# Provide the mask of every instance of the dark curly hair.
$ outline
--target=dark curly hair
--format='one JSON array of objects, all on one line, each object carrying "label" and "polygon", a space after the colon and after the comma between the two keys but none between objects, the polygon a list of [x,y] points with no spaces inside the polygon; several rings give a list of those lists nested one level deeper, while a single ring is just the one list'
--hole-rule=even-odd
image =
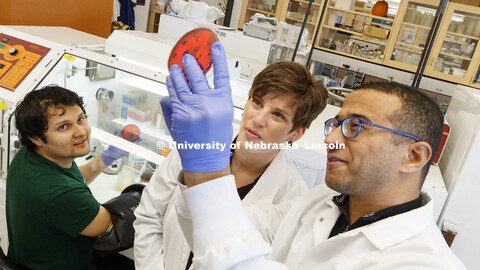
[{"label": "dark curly hair", "polygon": [[48,108],[52,107],[63,110],[62,116],[67,111],[61,106],[71,106],[78,105],[85,114],[83,99],[74,92],[56,85],[50,85],[37,90],[35,90],[27,94],[22,101],[18,103],[14,113],[15,119],[15,125],[19,133],[19,138],[22,144],[30,151],[34,151],[37,147],[29,138],[39,137],[45,144],[47,141],[45,134],[48,128],[48,121],[49,119]]}]

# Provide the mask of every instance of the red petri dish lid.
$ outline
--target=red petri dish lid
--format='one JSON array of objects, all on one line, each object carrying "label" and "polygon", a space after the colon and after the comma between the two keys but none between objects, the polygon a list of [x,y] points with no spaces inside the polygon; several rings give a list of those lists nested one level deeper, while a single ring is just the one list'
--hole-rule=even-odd
[{"label": "red petri dish lid", "polygon": [[121,133],[121,137],[131,142],[135,142],[139,140],[140,136],[140,130],[137,126],[133,124],[129,124],[122,129]]},{"label": "red petri dish lid", "polygon": [[216,34],[211,30],[207,28],[201,27],[192,30],[188,32],[179,39],[176,44],[173,48],[170,54],[168,61],[168,68],[170,69],[172,65],[176,64],[180,66],[185,74],[185,71],[182,62],[182,58],[185,54],[189,54],[193,56],[197,61],[197,62],[205,75],[208,72],[212,65],[211,54],[211,48],[214,42],[219,40]]}]

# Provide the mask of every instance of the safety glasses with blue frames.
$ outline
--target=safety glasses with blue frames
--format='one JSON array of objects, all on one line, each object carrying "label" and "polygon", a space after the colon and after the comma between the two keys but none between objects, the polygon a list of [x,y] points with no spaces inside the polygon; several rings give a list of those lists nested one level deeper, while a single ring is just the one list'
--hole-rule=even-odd
[{"label": "safety glasses with blue frames", "polygon": [[344,137],[349,138],[355,138],[359,133],[363,124],[373,126],[379,128],[401,135],[414,139],[417,142],[419,142],[419,139],[412,135],[405,133],[392,129],[371,123],[360,119],[356,117],[349,117],[343,120],[339,120],[335,118],[328,119],[325,123],[324,135],[327,136],[333,132],[337,127],[341,125],[341,130]]}]

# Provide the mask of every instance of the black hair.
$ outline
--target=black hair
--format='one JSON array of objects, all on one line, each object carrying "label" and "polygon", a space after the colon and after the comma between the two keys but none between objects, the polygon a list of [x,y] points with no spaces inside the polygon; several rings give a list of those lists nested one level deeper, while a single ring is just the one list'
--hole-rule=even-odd
[{"label": "black hair", "polygon": [[[432,150],[432,155],[428,163],[423,167],[420,182],[420,187],[422,186],[430,167],[430,163],[434,159],[439,148],[443,133],[444,116],[437,103],[431,98],[417,89],[406,85],[394,82],[371,82],[363,85],[356,90],[372,90],[394,95],[400,99],[402,103],[402,107],[390,115],[389,119],[395,129],[415,136],[421,141],[427,142],[430,146]],[[394,134],[393,140],[394,146],[412,139],[401,135]]]},{"label": "black hair", "polygon": [[45,134],[48,128],[48,121],[49,119],[48,108],[52,107],[63,110],[62,115],[67,111],[61,106],[71,106],[78,105],[85,114],[83,99],[74,92],[56,85],[50,85],[37,90],[35,90],[27,94],[22,101],[18,103],[14,113],[15,119],[15,125],[19,133],[20,142],[30,151],[35,151],[36,145],[29,139],[37,137],[46,143],[47,141]]}]

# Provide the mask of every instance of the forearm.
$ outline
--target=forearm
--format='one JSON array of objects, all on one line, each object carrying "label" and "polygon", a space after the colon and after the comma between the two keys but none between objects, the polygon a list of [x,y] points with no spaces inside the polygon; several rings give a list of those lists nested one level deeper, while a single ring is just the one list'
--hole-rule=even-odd
[{"label": "forearm", "polygon": [[231,175],[187,189],[184,193],[184,197],[190,212],[193,225],[194,260],[195,268],[210,269],[288,269],[276,262],[267,260],[264,256],[271,252],[271,248],[262,238],[255,227],[251,223],[244,211],[236,190],[235,181]]},{"label": "forearm", "polygon": [[184,174],[184,184],[188,187],[192,187],[212,180],[223,177],[227,175],[231,174],[230,167],[231,166],[227,166],[227,167],[221,170],[212,172],[183,172]]},{"label": "forearm", "polygon": [[101,154],[94,159],[88,163],[79,167],[79,169],[84,178],[87,185],[91,183],[102,171],[108,167],[108,165],[103,162],[101,158]]}]

